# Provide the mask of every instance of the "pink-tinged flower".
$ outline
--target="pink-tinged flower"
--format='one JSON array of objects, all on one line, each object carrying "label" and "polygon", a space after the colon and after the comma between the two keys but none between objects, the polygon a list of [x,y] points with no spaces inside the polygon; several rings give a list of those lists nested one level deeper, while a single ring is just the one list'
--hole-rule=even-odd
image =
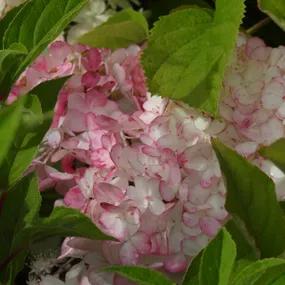
[{"label": "pink-tinged flower", "polygon": [[[204,131],[210,126],[211,120],[202,116],[198,112],[157,96],[151,96],[146,92],[144,77],[139,61],[140,47],[132,47],[113,52],[84,48],[80,56],[83,67],[75,66],[75,75],[70,78],[59,96],[55,112],[53,127],[47,135],[43,153],[39,160],[44,160],[43,165],[51,165],[56,162],[61,161],[61,170],[56,170],[48,166],[43,169],[43,173],[54,183],[69,183],[69,188],[61,192],[65,197],[56,203],[75,208],[88,215],[101,230],[117,239],[119,241],[97,243],[94,249],[88,241],[77,242],[77,239],[66,240],[62,248],[62,256],[80,256],[84,258],[92,252],[101,252],[106,264],[141,264],[175,273],[184,271],[189,261],[194,256],[182,245],[192,239],[205,241],[199,243],[195,242],[196,252],[200,251],[222,225],[226,217],[226,213],[223,207],[224,197],[220,190],[221,174],[208,136]],[[82,276],[92,284],[107,282],[106,276],[90,265],[90,269]],[[114,275],[110,284],[125,284],[123,280]],[[189,175],[194,178],[188,179]]]},{"label": "pink-tinged flower", "polygon": [[148,208],[152,213],[156,215],[160,215],[162,213],[166,210],[166,206],[164,202],[163,203],[162,198],[159,191],[159,180],[151,179],[146,179],[143,177],[136,177],[134,181],[135,186],[129,186],[127,193],[128,197],[137,203],[142,213],[143,212]]},{"label": "pink-tinged flower", "polygon": [[[215,120],[181,103],[147,93],[143,71],[139,62],[141,50],[137,45],[115,51],[93,49],[82,46],[71,47],[72,55],[68,55],[69,50],[64,44],[53,47],[53,52],[72,61],[74,74],[68,81],[58,97],[52,128],[46,136],[41,154],[37,161],[42,184],[66,185],[60,192],[64,197],[58,203],[81,210],[104,232],[114,237],[117,241],[97,242],[73,238],[66,240],[62,248],[62,256],[80,256],[88,266],[83,268],[79,279],[82,284],[129,284],[115,274],[106,275],[99,270],[109,264],[139,264],[171,273],[184,272],[190,260],[201,251],[217,233],[229,216],[225,208],[225,188],[218,162],[210,143],[210,137],[215,136],[257,165],[275,181],[278,199],[284,199],[285,176],[279,169],[259,156],[257,150],[262,145],[267,145],[284,135],[285,109],[284,92],[285,48],[268,48],[261,39],[241,36],[238,40],[236,52],[232,65],[228,68],[223,86],[219,120]],[[47,67],[45,60],[40,59],[34,77],[35,83]],[[62,168],[57,171],[51,166],[59,160]],[[25,86],[26,77],[18,84]],[[56,67],[56,72],[63,69]]]},{"label": "pink-tinged flower", "polygon": [[139,228],[140,224],[140,216],[141,214],[138,208],[126,202],[119,206],[114,206],[110,204],[105,203],[100,205],[103,210],[99,218],[99,223],[107,233],[111,235],[120,240],[124,240],[135,233],[136,233]]}]

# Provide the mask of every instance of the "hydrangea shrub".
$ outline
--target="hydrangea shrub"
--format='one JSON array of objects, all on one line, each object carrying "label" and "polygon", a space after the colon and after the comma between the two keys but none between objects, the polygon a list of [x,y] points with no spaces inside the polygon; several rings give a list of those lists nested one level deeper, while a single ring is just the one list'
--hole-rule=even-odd
[{"label": "hydrangea shrub", "polygon": [[[285,262],[282,254],[285,249],[285,220],[282,208],[285,197],[284,155],[285,151],[285,46],[272,47],[259,37],[253,36],[240,28],[245,12],[245,1],[217,0],[215,9],[195,1],[160,18],[148,32],[147,21],[141,11],[133,11],[128,7],[138,8],[141,3],[124,1],[69,1],[62,18],[55,13],[56,1],[45,0],[47,7],[39,0],[33,0],[9,12],[2,20],[3,47],[0,52],[3,88],[0,109],[0,175],[0,223],[1,231],[0,240],[4,247],[0,252],[0,284],[18,284],[22,272],[27,272],[27,284],[66,285],[193,284],[281,284],[285,269]],[[284,16],[281,2],[276,1],[276,7],[260,0],[260,7],[278,23]],[[49,249],[48,237],[57,236],[55,250],[33,254],[34,243],[40,242]],[[34,27],[34,42],[21,26],[32,28],[37,11],[41,11],[42,19],[50,19],[44,35],[45,23],[38,19]],[[3,9],[19,4],[5,1]],[[127,10],[109,13],[109,8]],[[59,34],[67,27],[67,35]]]}]

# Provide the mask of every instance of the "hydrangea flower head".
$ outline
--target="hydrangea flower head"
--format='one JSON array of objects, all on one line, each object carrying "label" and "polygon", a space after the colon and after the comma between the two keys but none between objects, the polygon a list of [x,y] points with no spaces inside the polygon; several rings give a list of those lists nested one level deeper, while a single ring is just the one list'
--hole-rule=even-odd
[{"label": "hydrangea flower head", "polygon": [[[283,47],[273,49],[266,46],[260,39],[240,36],[235,57],[226,75],[220,107],[221,119],[215,120],[183,104],[148,93],[143,72],[139,60],[142,48],[136,46],[112,51],[57,43],[55,52],[64,54],[57,63],[54,74],[42,68],[46,65],[36,64],[25,72],[26,82],[30,81],[30,73],[38,79],[38,73],[50,76],[61,76],[68,73],[73,74],[59,95],[52,127],[45,138],[42,151],[34,165],[41,179],[42,190],[53,185],[64,197],[55,204],[78,209],[89,217],[104,232],[114,237],[117,241],[94,241],[70,237],[63,242],[60,260],[69,257],[80,257],[82,261],[73,275],[79,284],[132,284],[116,275],[102,273],[100,269],[109,264],[134,264],[143,265],[170,273],[183,273],[189,263],[211,240],[229,217],[225,208],[225,189],[217,159],[210,143],[211,136],[217,137],[256,164],[275,180],[279,199],[284,198],[284,174],[269,162],[260,157],[257,152],[260,146],[269,144],[284,135],[284,118],[282,108],[284,103],[283,80],[285,51]],[[61,165],[60,170],[53,167],[58,161]],[[44,54],[37,62],[43,62]],[[34,68],[35,74],[29,71]],[[52,45],[48,54],[53,50]]]}]

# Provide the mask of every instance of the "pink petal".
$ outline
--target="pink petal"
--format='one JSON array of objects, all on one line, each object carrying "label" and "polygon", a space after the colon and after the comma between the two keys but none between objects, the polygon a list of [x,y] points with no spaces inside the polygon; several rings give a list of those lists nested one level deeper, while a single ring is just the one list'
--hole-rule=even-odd
[{"label": "pink petal", "polygon": [[79,187],[77,186],[75,186],[66,193],[64,197],[64,202],[68,207],[80,209],[83,207],[86,201],[85,197],[83,196]]}]

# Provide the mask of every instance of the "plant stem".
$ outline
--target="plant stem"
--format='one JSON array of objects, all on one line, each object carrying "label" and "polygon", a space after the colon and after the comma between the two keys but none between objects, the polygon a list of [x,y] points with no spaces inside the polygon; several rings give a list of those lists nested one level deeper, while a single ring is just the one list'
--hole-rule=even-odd
[{"label": "plant stem", "polygon": [[266,17],[266,18],[260,21],[248,29],[246,30],[247,34],[252,35],[256,33],[259,29],[271,22],[271,19],[268,17]]}]

